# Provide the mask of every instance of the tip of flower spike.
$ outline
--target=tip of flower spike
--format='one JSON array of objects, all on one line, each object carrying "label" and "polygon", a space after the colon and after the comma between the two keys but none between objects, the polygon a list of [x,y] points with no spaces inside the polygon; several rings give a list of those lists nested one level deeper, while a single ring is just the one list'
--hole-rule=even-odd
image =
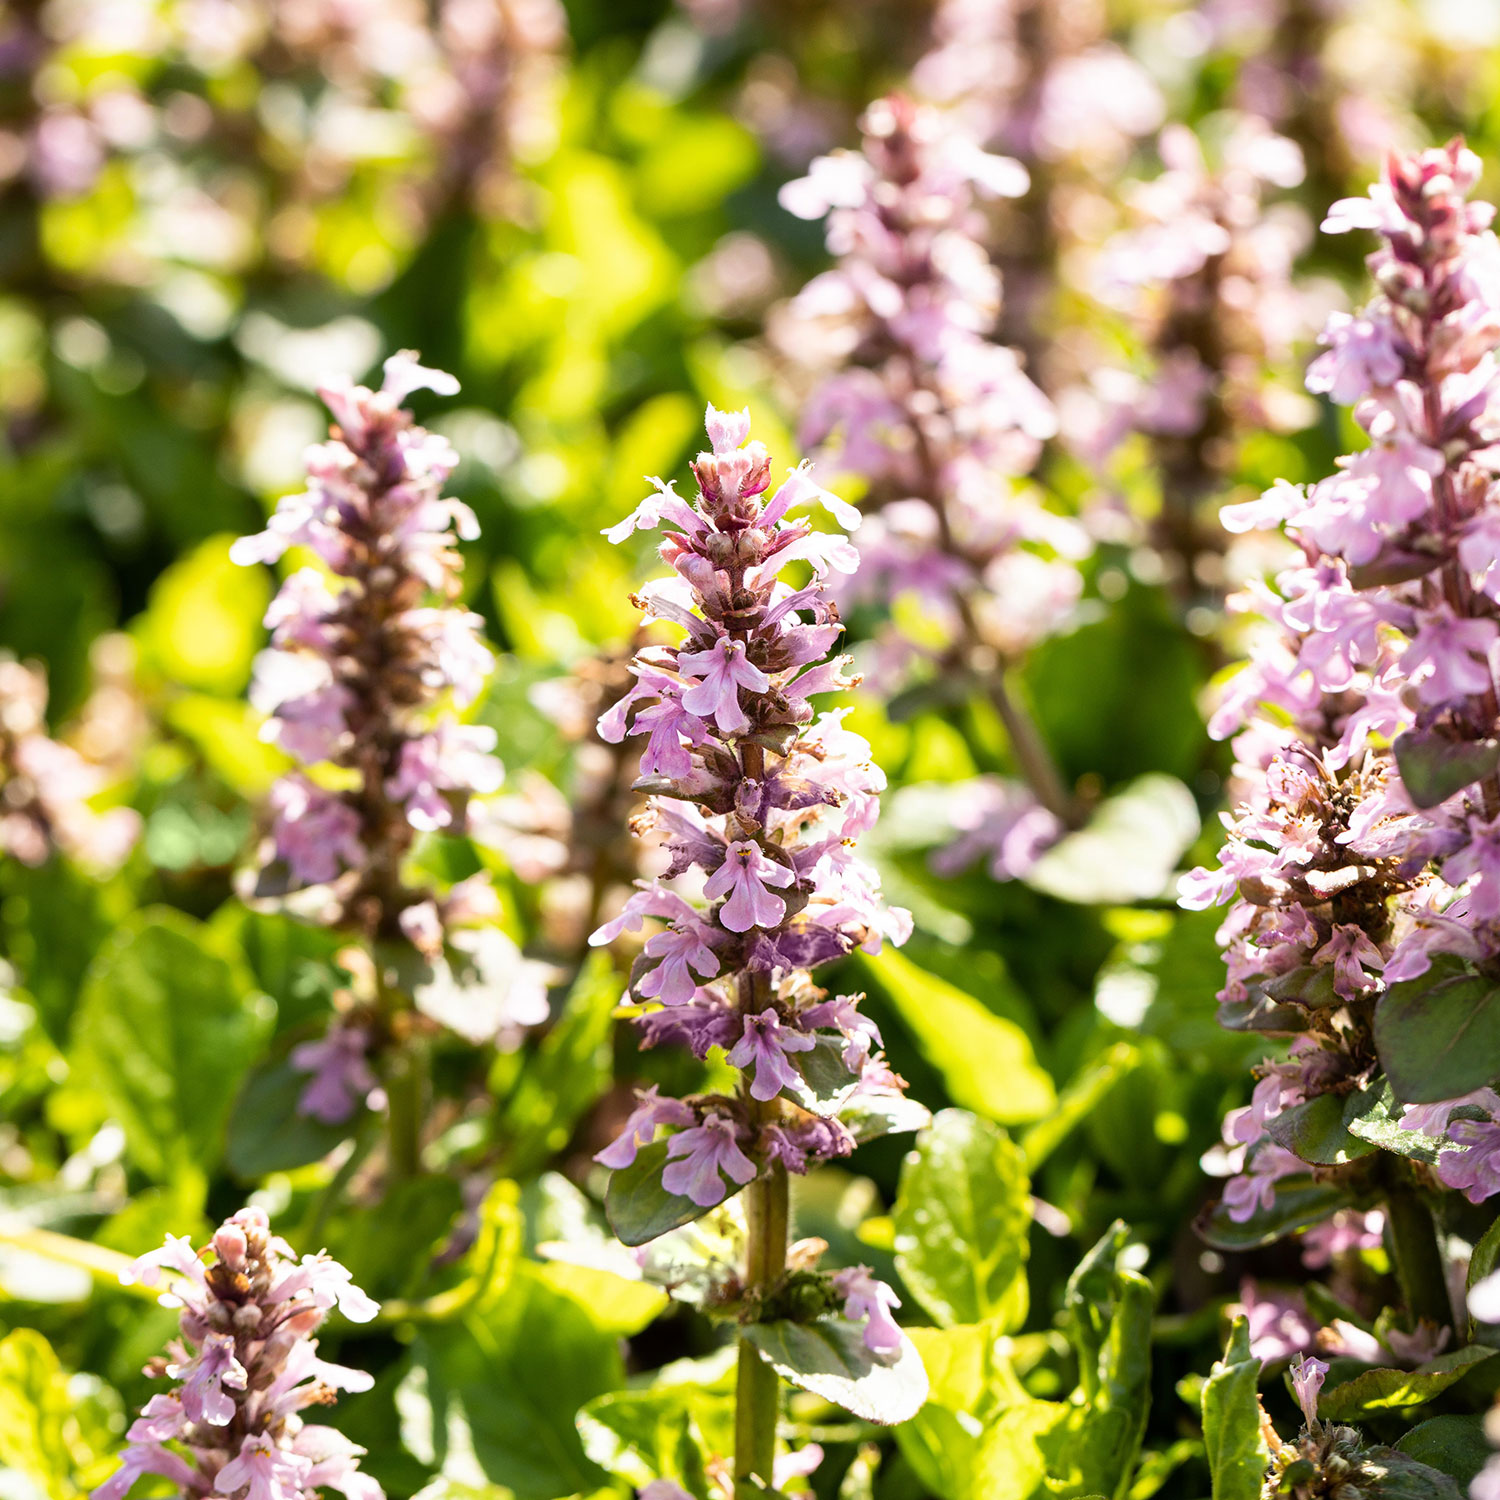
[{"label": "tip of flower spike", "polygon": [[456,377],[446,372],[422,366],[419,362],[416,351],[402,350],[385,360],[382,390],[394,396],[399,402],[418,389],[428,389],[440,395],[451,396],[458,393],[460,385]]},{"label": "tip of flower spike", "polygon": [[751,422],[749,408],[745,407],[737,412],[724,412],[717,409],[710,403],[706,406],[705,425],[714,453],[720,455],[732,452],[745,444],[749,436]]}]

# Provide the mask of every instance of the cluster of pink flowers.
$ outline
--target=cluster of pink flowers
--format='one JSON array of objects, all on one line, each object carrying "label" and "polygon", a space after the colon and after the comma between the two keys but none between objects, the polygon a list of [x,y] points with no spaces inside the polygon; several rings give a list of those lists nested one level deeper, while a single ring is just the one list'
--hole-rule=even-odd
[{"label": "cluster of pink flowers", "polygon": [[124,806],[97,811],[90,802],[110,781],[110,774],[71,746],[48,736],[45,718],[48,695],[47,677],[38,666],[0,658],[0,851],[30,866],[41,865],[55,852],[104,873],[120,866],[141,832],[138,813]]},{"label": "cluster of pink flowers", "polygon": [[[711,449],[693,464],[698,492],[691,504],[664,483],[609,535],[620,542],[637,529],[667,526],[660,550],[675,576],[646,587],[637,598],[649,618],[682,628],[682,644],[641,648],[630,667],[637,681],[599,726],[606,741],[645,735],[639,787],[653,795],[637,827],[659,831],[672,860],[664,875],[640,887],[590,941],[601,945],[658,918],[631,976],[631,993],[650,1008],[640,1019],[645,1045],[678,1040],[702,1058],[716,1045],[745,1076],[742,1093],[677,1100],[648,1091],[600,1162],[620,1170],[667,1130],[663,1188],[706,1209],[777,1164],[794,1173],[852,1150],[857,1138],[844,1118],[903,1087],[879,1055],[877,1029],[858,1012],[859,996],[830,996],[813,985],[808,970],[860,948],[877,953],[883,940],[905,941],[910,915],[883,905],[878,875],[854,853],[854,842],[876,822],[884,780],[864,740],[843,726],[841,711],[815,714],[812,699],[850,685],[845,658],[829,656],[842,630],[826,588],[829,569],[851,570],[856,562],[847,539],[790,519],[791,510],[820,503],[847,527],[859,514],[797,468],[767,499],[771,462],[763,444],[749,440],[749,417],[708,408]],[[850,1317],[867,1318],[867,1342],[889,1345],[881,1309],[891,1298],[853,1279],[844,1290]],[[815,1052],[840,1059],[846,1078],[831,1104],[802,1072]],[[812,582],[795,590],[778,577],[794,561],[811,565]]]},{"label": "cluster of pink flowers", "polygon": [[1304,164],[1299,147],[1247,114],[1225,128],[1211,168],[1199,138],[1186,125],[1169,125],[1158,140],[1165,171],[1127,191],[1131,223],[1105,245],[1096,273],[1100,301],[1124,314],[1141,344],[1149,366],[1139,371],[1109,366],[1095,370],[1061,402],[1068,441],[1089,463],[1102,463],[1131,431],[1147,435],[1161,479],[1162,505],[1154,539],[1182,593],[1219,586],[1224,534],[1207,502],[1220,500],[1233,481],[1240,437],[1249,432],[1304,427],[1316,408],[1275,379],[1310,335],[1306,297],[1292,281],[1293,263],[1309,238],[1305,217],[1294,204],[1266,205],[1267,190],[1292,188],[1303,180]]},{"label": "cluster of pink flowers", "polygon": [[[496,793],[503,779],[494,729],[461,723],[455,713],[477,700],[492,662],[478,616],[456,605],[462,561],[455,543],[479,533],[470,507],[440,492],[458,458],[446,440],[415,425],[401,403],[415,389],[456,392],[457,382],[402,353],[387,360],[383,387],[325,385],[321,393],[337,421],[329,441],[308,451],[309,489],[282,499],[265,532],[237,541],[230,555],[244,565],[276,562],[292,546],[307,548],[322,564],[288,574],[266,615],[273,643],[258,659],[250,698],[268,716],[261,735],[301,762],[271,792],[272,826],[260,876],[261,894],[313,887],[321,898],[315,913],[327,923],[351,928],[369,940],[407,940],[434,964],[442,964],[446,941],[474,946],[478,934],[452,932],[497,916],[499,904],[484,874],[460,882],[443,896],[406,884],[402,863],[417,834],[467,831],[471,796]],[[437,1018],[477,1039],[546,1018],[545,989],[530,966],[525,983],[511,985],[497,1013],[478,1012],[471,1026],[445,1012]],[[319,1113],[327,1114],[340,1089],[330,1070],[341,1068],[352,1090],[363,1077],[363,1048],[339,1042],[302,1061],[318,1070]],[[514,946],[496,930],[486,930],[484,944],[504,943],[515,960]],[[315,771],[320,765],[340,769],[343,783]]]},{"label": "cluster of pink flowers", "polygon": [[123,1500],[142,1475],[162,1476],[186,1498],[246,1496],[248,1500],[315,1500],[324,1486],[338,1490],[350,1500],[381,1500],[381,1486],[357,1467],[364,1450],[330,1427],[304,1421],[305,1409],[334,1403],[337,1392],[370,1390],[372,1376],[320,1359],[315,1334],[333,1307],[355,1322],[369,1321],[379,1309],[325,1253],[297,1258],[288,1243],[271,1233],[264,1210],[247,1207],[225,1221],[200,1253],[188,1239],[167,1235],[163,1248],[140,1257],[121,1280],[155,1286],[165,1270],[176,1274],[160,1303],[181,1308],[180,1337],[146,1367],[147,1375],[175,1380],[174,1391],[153,1395],[129,1429],[121,1467],[93,1492],[94,1500]]},{"label": "cluster of pink flowers", "polygon": [[994,811],[975,837],[994,854],[1000,873],[1016,874],[1061,827],[1068,813],[1063,790],[1025,761],[1031,739],[1015,732],[1014,704],[1000,696],[1003,670],[1070,616],[1082,590],[1077,560],[1089,550],[1082,528],[1047,509],[1037,491],[1020,481],[1056,428],[1051,405],[1026,375],[1014,351],[990,339],[1000,304],[999,278],[980,240],[984,224],[978,200],[1023,193],[1027,175],[1016,162],[981,151],[939,111],[895,96],[873,104],[863,120],[864,149],[817,159],[807,177],[783,188],[782,203],[799,217],[827,217],[827,240],[838,264],[809,283],[791,305],[781,339],[810,367],[829,367],[808,401],[800,436],[820,456],[868,480],[858,581],[839,590],[842,600],[903,604],[897,618],[921,621],[917,631],[885,624],[878,642],[882,679],[925,670],[994,694],[1032,788],[984,785],[974,790]]},{"label": "cluster of pink flowers", "polygon": [[[1486,971],[1500,951],[1500,792],[1489,747],[1497,724],[1495,668],[1500,656],[1500,504],[1493,434],[1500,342],[1500,244],[1489,230],[1493,208],[1466,200],[1479,172],[1479,160],[1459,143],[1390,161],[1368,196],[1334,204],[1325,231],[1375,230],[1382,243],[1369,262],[1379,294],[1361,313],[1332,317],[1307,384],[1353,407],[1371,443],[1310,489],[1280,483],[1258,501],[1224,511],[1231,530],[1283,526],[1303,556],[1252,600],[1272,627],[1235,680],[1211,727],[1222,736],[1245,724],[1234,744],[1246,798],[1232,819],[1218,872],[1197,871],[1184,882],[1185,905],[1235,900],[1222,932],[1230,970],[1222,998],[1227,1024],[1295,1036],[1287,1061],[1266,1067],[1248,1113],[1229,1122],[1230,1135],[1250,1151],[1247,1170],[1225,1194],[1237,1218],[1273,1201],[1278,1178],[1307,1168],[1264,1132],[1285,1109],[1317,1095],[1367,1086],[1381,1074],[1374,1020],[1390,986],[1435,972]],[[1439,1178],[1477,1203],[1500,1192],[1500,1097],[1487,1087],[1462,1098],[1406,1107],[1403,1125],[1448,1140],[1436,1163]]]}]

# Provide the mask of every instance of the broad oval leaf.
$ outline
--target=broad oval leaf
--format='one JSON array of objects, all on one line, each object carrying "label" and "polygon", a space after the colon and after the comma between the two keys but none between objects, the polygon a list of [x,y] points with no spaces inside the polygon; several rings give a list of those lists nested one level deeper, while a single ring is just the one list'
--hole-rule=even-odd
[{"label": "broad oval leaf", "polygon": [[124,924],[91,964],[73,1027],[73,1062],[79,1082],[98,1091],[124,1128],[129,1156],[150,1176],[163,1181],[179,1169],[202,1170],[216,1165],[222,1151],[227,1114],[240,1083],[275,1021],[273,1003],[258,993],[242,964],[231,959],[204,925],[169,909],[152,909]]},{"label": "broad oval leaf", "polygon": [[1500,740],[1454,741],[1437,734],[1409,730],[1395,737],[1392,747],[1403,785],[1415,806],[1422,809],[1433,807],[1500,767]]},{"label": "broad oval leaf", "polygon": [[1492,1082],[1500,1073],[1500,987],[1487,978],[1468,972],[1458,959],[1447,956],[1436,959],[1427,974],[1392,985],[1376,1008],[1374,1028],[1378,1053],[1398,1099],[1416,1103],[1429,1103],[1456,1098]]},{"label": "broad oval leaf", "polygon": [[974,996],[920,967],[888,946],[876,957],[861,956],[862,965],[871,972],[913,1036],[923,1057],[942,1074],[947,1091],[955,1104],[1003,1124],[1025,1124],[1049,1115],[1057,1100],[1051,1078],[1037,1062],[1030,1038],[1018,1024],[993,1012]]},{"label": "broad oval leaf", "polygon": [[1082,829],[1069,834],[1047,850],[1023,877],[1026,884],[1056,898],[1084,905],[1124,904],[1163,896],[1180,858],[1199,833],[1201,823],[1195,799],[1187,787],[1174,777],[1154,772],[1138,778],[1099,806]]},{"label": "broad oval leaf", "polygon": [[258,1065],[247,1077],[237,1097],[229,1121],[225,1158],[229,1169],[243,1181],[252,1181],[271,1172],[286,1171],[317,1162],[350,1136],[359,1120],[358,1113],[346,1123],[329,1125],[299,1112],[298,1102],[308,1086],[310,1075],[293,1067],[286,1057]]},{"label": "broad oval leaf", "polygon": [[1348,1195],[1336,1184],[1315,1182],[1295,1176],[1279,1181],[1271,1209],[1258,1209],[1246,1222],[1231,1220],[1223,1202],[1217,1203],[1199,1217],[1196,1226],[1198,1234],[1210,1245],[1221,1250],[1238,1251],[1259,1248],[1320,1221],[1350,1202]]},{"label": "broad oval leaf", "polygon": [[1462,1379],[1473,1366],[1491,1358],[1499,1351],[1479,1345],[1469,1345],[1431,1360],[1410,1371],[1382,1368],[1370,1369],[1348,1381],[1322,1391],[1318,1404],[1318,1416],[1325,1421],[1352,1422],[1384,1412],[1403,1410],[1423,1405]]},{"label": "broad oval leaf", "polygon": [[1029,1182],[1022,1154],[1000,1128],[965,1111],[949,1109],[939,1113],[903,1166],[894,1216],[897,1266],[903,1279],[925,1309],[940,1326],[978,1323],[994,1317],[1009,1331],[1024,1321],[1028,1304],[1025,1270],[1031,1217]]},{"label": "broad oval leaf", "polygon": [[1477,1414],[1443,1414],[1418,1424],[1400,1437],[1395,1445],[1398,1451],[1453,1478],[1466,1490],[1493,1451],[1484,1434],[1484,1417]]},{"label": "broad oval leaf", "polygon": [[1307,1163],[1317,1165],[1340,1165],[1369,1154],[1376,1149],[1375,1144],[1352,1133],[1345,1123],[1345,1100],[1336,1094],[1322,1094],[1291,1107],[1267,1121],[1266,1130],[1272,1139]]},{"label": "broad oval leaf", "polygon": [[901,1348],[893,1358],[874,1355],[864,1346],[862,1326],[841,1318],[820,1318],[806,1324],[780,1320],[747,1324],[741,1333],[784,1379],[835,1404],[865,1420],[889,1426],[908,1420],[920,1409],[928,1394],[928,1381],[923,1363],[910,1339],[903,1334]]},{"label": "broad oval leaf", "polygon": [[[611,1172],[605,1196],[605,1210],[611,1229],[622,1243],[631,1247],[639,1246],[710,1212],[710,1208],[700,1207],[687,1197],[669,1193],[662,1185],[662,1174],[666,1164],[667,1142],[659,1141],[640,1149],[632,1166]],[[740,1190],[736,1188],[725,1197],[733,1196]]]},{"label": "broad oval leaf", "polygon": [[1452,1149],[1447,1138],[1428,1135],[1420,1130],[1404,1128],[1400,1122],[1401,1106],[1395,1099],[1388,1080],[1382,1080],[1378,1086],[1350,1095],[1344,1105],[1344,1122],[1349,1131],[1360,1139],[1392,1152],[1433,1166],[1445,1149]]}]

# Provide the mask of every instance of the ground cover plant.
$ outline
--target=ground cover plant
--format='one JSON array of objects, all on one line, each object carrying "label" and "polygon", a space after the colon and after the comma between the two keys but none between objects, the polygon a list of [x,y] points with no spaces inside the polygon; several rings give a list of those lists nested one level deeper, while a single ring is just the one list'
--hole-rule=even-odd
[{"label": "ground cover plant", "polygon": [[37,0],[0,13],[0,1485],[2,1499],[735,1500],[1428,1500],[1500,1498],[1500,245],[1499,23],[1480,6],[1157,0],[109,0]]}]

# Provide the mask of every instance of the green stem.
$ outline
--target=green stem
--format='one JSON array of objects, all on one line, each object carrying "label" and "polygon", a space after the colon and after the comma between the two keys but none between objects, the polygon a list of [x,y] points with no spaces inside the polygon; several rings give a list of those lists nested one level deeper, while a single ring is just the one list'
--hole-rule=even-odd
[{"label": "green stem", "polygon": [[424,1114],[426,1071],[426,1052],[419,1040],[409,1039],[403,1044],[392,1048],[387,1059],[385,1086],[387,1099],[389,1154],[389,1181],[394,1182],[408,1180],[421,1174],[421,1136]]},{"label": "green stem", "polygon": [[1070,829],[1080,826],[1082,819],[1081,810],[1064,785],[1060,772],[1031,715],[1010,690],[1003,667],[998,667],[986,678],[989,696],[1004,726],[1022,776],[1040,803]]},{"label": "green stem", "polygon": [[1454,1329],[1453,1313],[1433,1218],[1421,1195],[1408,1182],[1393,1182],[1388,1187],[1386,1199],[1396,1270],[1408,1311],[1414,1319],[1427,1320],[1441,1329]]},{"label": "green stem", "polygon": [[[779,1409],[779,1377],[748,1340],[742,1338],[739,1346],[735,1425],[735,1473],[737,1484],[758,1477],[768,1488],[772,1487]],[[746,1189],[747,1235],[747,1293],[763,1290],[779,1279],[785,1270],[789,1227],[789,1188],[785,1167],[778,1162]]]},{"label": "green stem", "polygon": [[164,1281],[151,1288],[137,1281],[127,1285],[121,1283],[119,1275],[133,1266],[133,1258],[103,1246],[37,1227],[0,1223],[0,1244],[30,1254],[87,1272],[101,1284],[130,1295],[154,1301],[164,1292],[171,1290],[180,1278],[172,1271],[164,1271]]},{"label": "green stem", "polygon": [[342,1163],[327,1184],[315,1199],[294,1241],[304,1247],[314,1247],[321,1240],[327,1220],[341,1201],[346,1188],[371,1151],[379,1135],[377,1116],[367,1116]]}]

